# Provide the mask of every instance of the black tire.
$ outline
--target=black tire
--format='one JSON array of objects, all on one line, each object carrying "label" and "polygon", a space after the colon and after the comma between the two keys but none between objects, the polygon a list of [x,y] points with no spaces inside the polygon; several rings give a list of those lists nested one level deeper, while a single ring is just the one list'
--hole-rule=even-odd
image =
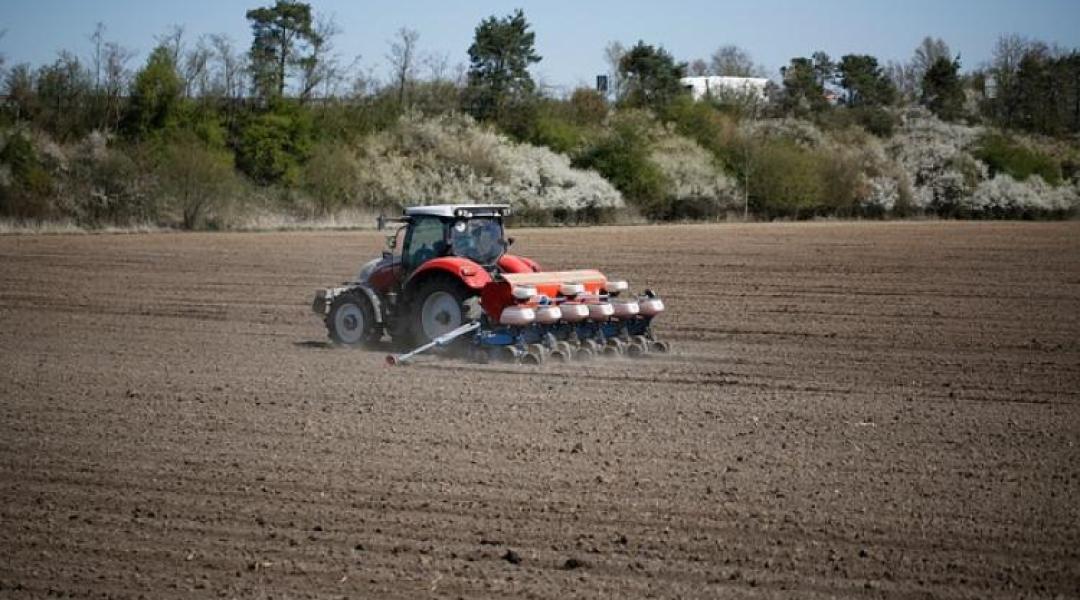
[{"label": "black tire", "polygon": [[[464,324],[479,318],[478,309],[478,294],[460,281],[448,276],[440,276],[431,277],[419,283],[410,299],[409,312],[411,341],[417,346],[429,343],[433,338],[446,333]],[[425,323],[425,305],[429,312],[427,323]]]},{"label": "black tire", "polygon": [[369,344],[378,338],[374,315],[374,311],[370,301],[362,292],[349,292],[336,297],[332,302],[325,321],[329,337],[334,344],[347,347],[361,347]]}]

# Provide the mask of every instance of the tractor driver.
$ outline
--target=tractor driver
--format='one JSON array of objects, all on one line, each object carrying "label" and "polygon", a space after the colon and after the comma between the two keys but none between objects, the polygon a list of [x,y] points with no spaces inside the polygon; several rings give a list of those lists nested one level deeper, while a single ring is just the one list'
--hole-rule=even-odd
[{"label": "tractor driver", "polygon": [[454,226],[453,244],[454,250],[457,255],[469,258],[483,264],[491,263],[501,252],[499,228],[493,221],[479,219],[468,221],[460,221]]},{"label": "tractor driver", "polygon": [[482,263],[493,263],[502,255],[505,250],[505,243],[502,238],[502,228],[495,220],[484,220],[478,224],[479,234],[479,238],[477,246],[478,256]]}]

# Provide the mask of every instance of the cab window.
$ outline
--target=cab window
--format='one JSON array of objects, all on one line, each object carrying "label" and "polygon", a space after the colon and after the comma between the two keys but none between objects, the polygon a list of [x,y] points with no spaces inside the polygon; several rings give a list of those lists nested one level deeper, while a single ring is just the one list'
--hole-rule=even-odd
[{"label": "cab window", "polygon": [[460,220],[454,223],[450,232],[450,241],[455,255],[467,258],[482,265],[493,265],[506,250],[501,221],[490,218],[475,218],[467,220]]},{"label": "cab window", "polygon": [[416,217],[411,228],[411,232],[406,241],[404,257],[406,266],[411,269],[420,265],[425,262],[443,254],[445,249],[445,231],[443,222],[439,218],[429,217]]}]

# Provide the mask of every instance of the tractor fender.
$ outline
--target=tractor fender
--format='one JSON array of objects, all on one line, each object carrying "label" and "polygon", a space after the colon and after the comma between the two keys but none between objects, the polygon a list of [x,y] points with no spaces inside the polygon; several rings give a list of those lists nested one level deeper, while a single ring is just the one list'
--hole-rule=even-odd
[{"label": "tractor fender", "polygon": [[334,299],[341,295],[358,291],[366,296],[370,303],[374,314],[374,319],[377,324],[383,324],[383,312],[378,295],[368,285],[360,283],[347,283],[340,287],[326,288],[317,290],[312,306],[313,311],[320,319],[324,319]]},{"label": "tractor fender", "polygon": [[378,296],[372,288],[365,284],[358,284],[350,287],[348,291],[360,290],[368,299],[371,303],[376,324],[383,324],[383,312],[380,301]]},{"label": "tractor fender", "polygon": [[446,274],[460,281],[469,288],[478,292],[493,279],[479,264],[465,258],[449,256],[437,258],[427,261],[412,273],[404,287],[407,295],[415,289],[419,282],[436,273]]},{"label": "tractor fender", "polygon": [[505,254],[498,259],[497,265],[502,272],[507,273],[527,273],[540,271],[540,266],[534,261],[528,258],[509,254]]},{"label": "tractor fender", "polygon": [[379,295],[374,293],[376,291],[365,284],[361,284],[352,287],[352,289],[358,289],[363,291],[368,300],[372,301],[372,312],[375,313],[375,323],[382,325],[382,302],[379,301]]}]

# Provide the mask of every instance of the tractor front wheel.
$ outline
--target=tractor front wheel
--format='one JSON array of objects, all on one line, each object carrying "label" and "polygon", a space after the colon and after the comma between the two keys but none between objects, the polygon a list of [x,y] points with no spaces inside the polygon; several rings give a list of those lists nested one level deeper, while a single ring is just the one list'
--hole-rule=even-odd
[{"label": "tractor front wheel", "polygon": [[359,293],[345,293],[334,298],[326,318],[326,322],[329,338],[336,344],[349,347],[359,347],[377,339],[373,308],[368,298]]}]

